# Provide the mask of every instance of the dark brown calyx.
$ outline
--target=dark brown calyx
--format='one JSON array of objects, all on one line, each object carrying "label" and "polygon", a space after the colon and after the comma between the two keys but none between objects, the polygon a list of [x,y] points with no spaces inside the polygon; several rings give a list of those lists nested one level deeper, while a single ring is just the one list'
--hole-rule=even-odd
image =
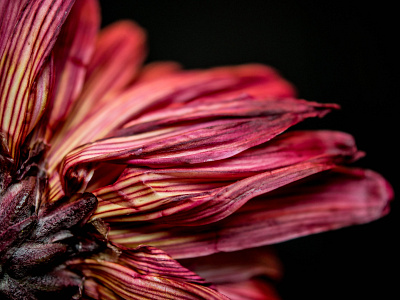
[{"label": "dark brown calyx", "polygon": [[43,200],[47,179],[41,165],[40,150],[28,156],[20,166],[16,167],[4,151],[0,151],[0,216],[0,299],[58,299],[79,299],[79,290],[82,284],[82,278],[66,268],[66,262],[77,257],[85,257],[102,251],[105,247],[105,243],[97,239],[91,233],[95,229],[88,221],[97,206],[97,200],[95,196],[89,193],[79,194],[45,205]]}]

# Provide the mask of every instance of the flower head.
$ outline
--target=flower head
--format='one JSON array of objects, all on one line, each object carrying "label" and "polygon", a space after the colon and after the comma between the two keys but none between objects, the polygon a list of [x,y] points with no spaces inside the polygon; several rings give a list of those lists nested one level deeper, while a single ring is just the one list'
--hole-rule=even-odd
[{"label": "flower head", "polygon": [[188,71],[171,62],[160,62],[142,66],[145,55],[145,32],[131,21],[119,22],[99,31],[99,8],[96,0],[19,0],[0,2],[0,135],[0,295],[9,299],[40,299],[56,295],[69,299],[254,299],[276,299],[276,294],[262,277],[279,278],[280,268],[270,249],[258,247],[318,232],[371,221],[387,213],[393,190],[380,175],[370,170],[356,169],[344,166],[363,156],[348,133],[333,131],[289,131],[290,127],[308,118],[322,117],[339,106],[297,99],[295,89],[272,68],[257,64]]}]

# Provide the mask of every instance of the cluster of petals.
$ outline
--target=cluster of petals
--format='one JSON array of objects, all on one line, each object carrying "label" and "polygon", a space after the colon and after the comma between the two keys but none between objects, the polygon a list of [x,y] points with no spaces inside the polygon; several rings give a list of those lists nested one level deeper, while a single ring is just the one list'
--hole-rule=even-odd
[{"label": "cluster of petals", "polygon": [[[392,191],[385,179],[374,171],[346,166],[362,156],[350,134],[329,130],[287,130],[307,118],[321,117],[338,108],[336,104],[318,103],[297,99],[295,88],[270,67],[256,64],[187,71],[174,62],[155,62],[142,66],[146,56],[146,33],[133,21],[121,21],[100,30],[100,9],[96,0],[8,0],[0,2],[0,126],[4,147],[15,165],[23,166],[21,151],[25,148],[34,153],[40,145],[46,145],[45,164],[48,181],[45,192],[36,206],[36,210],[79,193],[92,193],[99,202],[89,221],[102,228],[113,254],[71,259],[65,263],[69,270],[85,277],[80,297],[89,299],[279,299],[265,278],[276,279],[280,277],[280,267],[267,245],[302,236],[378,219],[387,213]],[[5,236],[7,228],[0,228],[0,237]]]}]

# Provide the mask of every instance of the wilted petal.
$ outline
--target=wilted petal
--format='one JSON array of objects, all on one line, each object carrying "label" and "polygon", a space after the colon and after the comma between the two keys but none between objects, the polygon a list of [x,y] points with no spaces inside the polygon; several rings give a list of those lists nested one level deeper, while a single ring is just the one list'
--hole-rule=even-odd
[{"label": "wilted petal", "polygon": [[[234,91],[239,87],[243,86],[248,88],[255,84],[258,84],[260,79],[265,77],[264,72],[259,70],[259,66],[248,66],[230,67],[213,69],[206,71],[185,71],[152,81],[146,81],[130,88],[120,95],[107,103],[94,113],[86,117],[83,121],[73,128],[58,137],[63,139],[56,142],[56,145],[50,150],[49,169],[54,170],[58,164],[65,155],[77,146],[103,138],[107,136],[112,136],[114,131],[120,128],[129,121],[150,110],[155,108],[159,109],[168,105],[180,105],[194,100],[198,97],[212,93],[216,94],[220,92],[224,93],[229,90]],[[253,74],[249,71],[254,68]],[[242,90],[239,94],[243,94]]]},{"label": "wilted petal", "polygon": [[89,64],[84,66],[87,70],[84,85],[81,89],[80,95],[68,116],[63,125],[55,135],[52,140],[52,151],[49,156],[54,152],[58,151],[55,157],[51,158],[49,164],[49,169],[53,170],[61,157],[80,143],[88,141],[88,139],[78,141],[72,140],[67,143],[74,143],[70,146],[66,145],[65,135],[71,134],[83,122],[102,107],[107,104],[110,99],[114,102],[138,74],[140,66],[145,56],[145,43],[146,37],[144,31],[134,23],[130,21],[122,21],[114,24],[103,29],[97,38],[95,50]]},{"label": "wilted petal", "polygon": [[[232,156],[254,146],[258,145],[271,139],[291,126],[309,117],[322,116],[337,106],[326,104],[320,104],[298,100],[287,99],[272,101],[248,101],[249,107],[259,102],[263,103],[264,107],[256,105],[257,109],[262,107],[264,111],[258,112],[254,118],[250,112],[240,110],[227,113],[227,118],[219,119],[218,113],[215,121],[211,111],[209,118],[201,118],[181,123],[179,120],[160,129],[150,130],[143,133],[130,135],[129,127],[127,136],[116,137],[95,142],[82,147],[70,153],[64,160],[61,169],[64,189],[67,193],[81,188],[85,180],[81,175],[83,169],[90,169],[90,165],[108,161],[115,161],[129,164],[161,167],[200,163],[218,160]],[[136,133],[136,129],[133,125],[133,133]]]},{"label": "wilted petal", "polygon": [[[20,146],[40,117],[47,100],[47,96],[40,98],[41,92],[37,95],[31,96],[36,93],[36,88],[49,80],[40,79],[40,75],[49,71],[42,71],[62,25],[68,14],[74,0],[46,0],[44,1],[31,1],[22,7],[21,1],[8,1],[8,5],[3,6],[0,18],[6,21],[14,22],[14,24],[7,25],[5,37],[6,41],[2,40],[1,47],[2,57],[0,63],[0,123],[1,129],[5,134],[12,157],[16,157]],[[12,5],[16,5],[21,11],[16,14]],[[13,11],[11,19],[5,16],[10,10]]]},{"label": "wilted petal", "polygon": [[180,260],[180,263],[189,269],[194,271],[208,281],[218,285],[218,284],[238,282],[247,280],[257,276],[266,276],[271,279],[280,279],[282,275],[282,268],[280,263],[271,248],[264,247],[260,248],[257,248],[231,252],[218,253],[206,256]]},{"label": "wilted petal", "polygon": [[[134,23],[130,21],[122,21],[113,24],[102,30],[98,36],[94,54],[87,67],[87,72],[83,88],[76,105],[63,126],[62,130],[59,134],[61,139],[63,134],[67,130],[76,126],[86,118],[100,108],[113,97],[116,97],[135,78],[144,59],[145,55],[145,43],[146,37],[144,31]],[[58,142],[57,138],[54,144]]]},{"label": "wilted petal", "polygon": [[235,283],[222,284],[217,286],[217,290],[232,300],[277,300],[281,299],[271,284],[261,279],[252,279],[244,281]]},{"label": "wilted petal", "polygon": [[[100,284],[96,281],[92,279],[85,279],[83,285],[83,292],[84,296],[87,296],[91,298],[89,299],[104,300],[123,300],[127,298],[122,298],[117,295],[110,289]],[[85,299],[87,298],[82,298]]]},{"label": "wilted petal", "polygon": [[97,33],[100,23],[100,14],[97,0],[78,0],[73,7],[65,23],[62,28],[60,35],[53,49],[55,60],[56,78],[55,97],[50,119],[49,124],[53,129],[65,119],[82,89],[88,63],[93,51]]},{"label": "wilted petal", "polygon": [[143,275],[127,267],[117,263],[106,261],[89,259],[77,261],[69,263],[69,266],[80,270],[86,279],[92,279],[104,286],[123,299],[136,299],[140,298],[161,299],[229,299],[214,290],[204,286],[153,275]]},{"label": "wilted petal", "polygon": [[148,244],[164,250],[175,258],[182,258],[206,255],[222,251],[232,251],[280,242],[302,236],[352,225],[366,223],[382,217],[388,212],[388,202],[393,196],[393,191],[385,180],[378,174],[370,170],[352,169],[337,169],[307,182],[279,190],[273,195],[251,200],[234,214],[223,220],[206,226],[190,227],[184,227],[168,226],[164,224],[113,224],[109,236],[111,240],[129,247],[135,247],[140,244]]},{"label": "wilted petal", "polygon": [[205,285],[209,285],[204,279],[195,273],[184,267],[162,250],[148,246],[143,246],[127,251],[123,251],[121,255],[117,258],[119,263],[128,267],[143,275],[154,275],[181,281]]},{"label": "wilted petal", "polygon": [[250,149],[230,158],[219,161],[201,164],[196,164],[190,167],[158,169],[138,168],[127,168],[113,185],[98,189],[93,193],[100,199],[98,209],[93,218],[107,218],[109,222],[159,220],[164,223],[187,225],[196,225],[214,222],[227,216],[232,213],[250,199],[256,196],[318,172],[331,168],[336,164],[351,160],[358,155],[353,138],[349,135],[344,133],[331,131],[302,131],[285,134],[259,147]]}]

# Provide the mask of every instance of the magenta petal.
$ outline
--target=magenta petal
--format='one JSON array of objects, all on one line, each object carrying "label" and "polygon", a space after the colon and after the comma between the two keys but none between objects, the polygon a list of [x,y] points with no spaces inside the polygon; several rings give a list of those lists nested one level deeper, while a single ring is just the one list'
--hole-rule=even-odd
[{"label": "magenta petal", "polygon": [[94,218],[106,218],[108,222],[137,221],[152,221],[191,226],[215,222],[228,216],[253,197],[270,191],[300,179],[333,167],[337,164],[352,160],[359,155],[352,137],[345,133],[330,131],[295,131],[280,136],[265,144],[245,151],[235,156],[223,160],[178,168],[152,169],[127,167],[114,184],[95,190],[94,194],[99,198],[99,206]]},{"label": "magenta petal", "polygon": [[54,128],[62,122],[70,112],[74,103],[78,97],[82,89],[86,73],[86,69],[93,52],[98,30],[100,25],[100,9],[96,0],[78,0],[73,7],[65,23],[62,28],[60,35],[53,49],[55,60],[56,79],[55,96],[54,102],[49,122],[49,126]]},{"label": "magenta petal", "polygon": [[[177,119],[175,124],[170,124],[160,129],[156,128],[141,134],[131,134],[128,129],[127,136],[116,137],[95,142],[77,149],[69,154],[63,161],[61,168],[61,173],[64,180],[63,185],[66,192],[81,188],[83,180],[81,170],[92,164],[108,161],[121,162],[129,164],[161,167],[188,164],[194,164],[218,160],[232,156],[254,146],[258,145],[271,139],[291,126],[309,117],[322,116],[337,106],[326,104],[320,104],[292,99],[264,101],[260,100],[248,101],[248,105],[264,109],[253,116],[253,112],[248,113],[247,110],[237,109],[226,113],[226,118],[219,118],[218,113],[213,119],[214,113],[210,110],[208,120],[203,117],[192,122],[182,123]],[[227,102],[224,107],[225,109],[236,102]]]},{"label": "magenta petal", "polygon": [[[2,4],[1,11],[2,29],[6,34],[1,37],[0,52],[3,58],[0,62],[0,122],[1,130],[5,134],[12,157],[17,157],[19,148],[34,125],[38,120],[43,112],[42,108],[46,105],[47,97],[41,98],[35,97],[37,102],[32,102],[32,94],[35,93],[36,84],[46,62],[49,58],[50,52],[60,31],[61,26],[65,20],[74,2],[73,0],[64,1],[60,0],[31,1],[27,3],[19,1],[2,1],[8,4]],[[10,13],[10,17],[3,15]]]},{"label": "magenta petal", "polygon": [[145,225],[141,226],[128,224],[122,225],[112,224],[112,229],[109,236],[112,241],[131,247],[144,243],[163,249],[175,258],[182,258],[206,255],[222,251],[232,251],[275,243],[302,236],[352,225],[370,222],[384,216],[388,211],[388,203],[393,196],[393,191],[386,181],[378,174],[369,170],[353,169],[338,169],[319,176],[302,184],[295,185],[290,188],[286,187],[267,197],[260,197],[249,202],[232,215],[225,219],[210,225],[187,228],[174,226],[169,227],[164,224]]},{"label": "magenta petal", "polygon": [[276,291],[269,282],[261,279],[252,279],[250,280],[242,281],[242,282],[222,284],[217,286],[217,290],[228,297],[232,300],[281,300]]},{"label": "magenta petal", "polygon": [[[214,290],[204,286],[182,281],[171,279],[156,275],[149,275],[141,274],[121,264],[107,261],[90,259],[84,259],[70,262],[69,266],[81,271],[86,280],[94,280],[102,285],[123,299],[177,299],[208,299],[212,300],[221,299],[227,300],[228,298]],[[102,292],[106,292],[103,288]]]},{"label": "magenta petal", "polygon": [[206,256],[180,260],[180,263],[187,267],[189,269],[194,271],[201,276],[214,284],[219,284],[244,281],[252,278],[256,276],[265,276],[273,280],[279,280],[282,276],[282,267],[280,263],[271,248],[263,247],[248,249],[239,251],[218,253]]}]

